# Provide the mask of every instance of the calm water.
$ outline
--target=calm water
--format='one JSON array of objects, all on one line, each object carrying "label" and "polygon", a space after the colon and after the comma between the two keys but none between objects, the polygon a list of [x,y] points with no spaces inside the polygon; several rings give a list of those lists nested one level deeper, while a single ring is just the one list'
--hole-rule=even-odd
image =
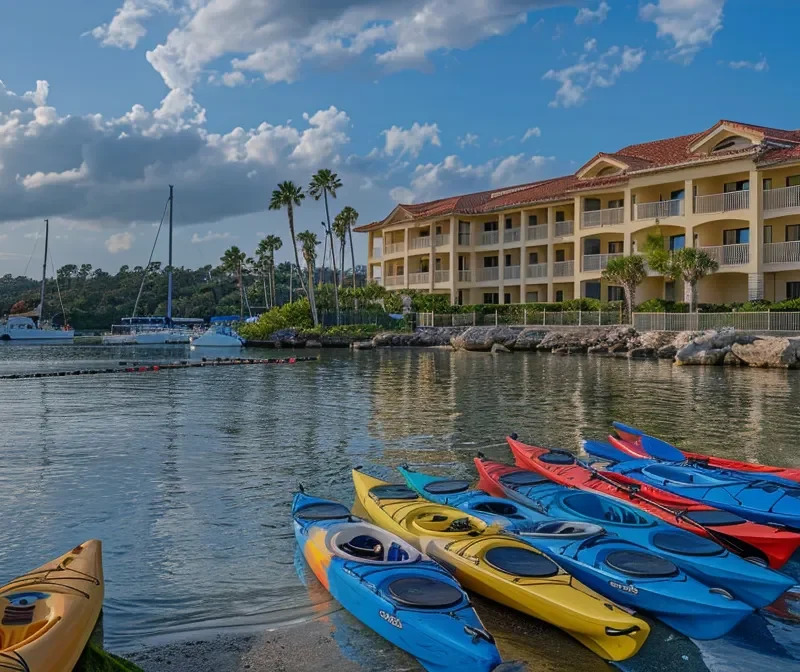
[{"label": "calm water", "polygon": [[[245,367],[23,381],[0,381],[0,509],[6,522],[0,529],[0,583],[89,538],[103,539],[107,583],[104,628],[106,647],[120,651],[222,632],[253,632],[313,618],[325,618],[346,655],[357,661],[380,647],[389,669],[416,669],[410,660],[385,645],[334,604],[298,560],[289,520],[290,496],[299,481],[312,493],[352,503],[349,469],[356,464],[389,479],[395,466],[406,463],[461,477],[472,475],[472,458],[478,450],[495,459],[509,460],[503,438],[510,430],[541,444],[577,449],[582,437],[602,438],[613,418],[644,427],[689,449],[800,467],[800,372],[676,368],[664,363],[529,354],[500,357],[441,351],[402,351],[324,352],[321,361],[290,366]],[[800,670],[800,600],[789,597],[779,605],[785,617],[755,614],[724,640],[696,644],[659,625],[638,658],[623,665],[628,670]],[[608,669],[606,665],[557,630],[476,599],[487,626],[494,630],[506,655],[531,661],[531,669],[573,672]],[[0,345],[0,373],[188,357],[188,350]],[[800,579],[800,568],[795,562],[788,569]]]}]

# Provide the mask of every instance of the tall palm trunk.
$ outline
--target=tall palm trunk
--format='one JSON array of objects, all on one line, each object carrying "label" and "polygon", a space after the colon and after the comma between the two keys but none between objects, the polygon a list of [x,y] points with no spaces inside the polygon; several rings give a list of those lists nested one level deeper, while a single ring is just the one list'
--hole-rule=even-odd
[{"label": "tall palm trunk", "polygon": [[344,288],[345,272],[345,263],[344,261],[346,245],[346,238],[343,237],[340,242],[340,287]]},{"label": "tall palm trunk", "polygon": [[264,261],[261,267],[262,283],[264,295],[265,307],[268,311],[270,307],[270,297],[268,293],[267,286],[268,262]]},{"label": "tall palm trunk", "polygon": [[271,252],[270,256],[269,265],[270,280],[271,288],[272,305],[274,308],[277,304],[277,294],[275,280],[275,273],[274,252]]},{"label": "tall palm trunk", "polygon": [[241,265],[237,265],[237,279],[239,287],[240,299],[240,321],[244,320],[243,319],[244,301],[244,294],[242,274],[242,269]]},{"label": "tall palm trunk", "polygon": [[315,326],[319,324],[317,309],[315,299],[315,293],[313,280],[315,271],[313,262],[307,259],[308,275],[308,288],[309,286],[308,297],[312,315],[312,319]]},{"label": "tall palm trunk", "polygon": [[299,261],[299,256],[297,248],[294,223],[294,218],[293,207],[291,203],[289,203],[287,208],[290,231],[296,264],[301,285],[308,296],[308,289],[305,285],[305,282],[302,275],[299,271],[301,267]]},{"label": "tall palm trunk", "polygon": [[358,310],[358,300],[355,296],[355,290],[357,289],[356,272],[355,260],[353,243],[352,236],[352,226],[350,222],[348,222],[348,235],[351,255],[352,275],[352,283],[354,291],[354,306],[355,310]]},{"label": "tall palm trunk", "polygon": [[331,227],[328,201],[327,196],[327,189],[323,189],[326,213],[327,233],[330,240],[332,262],[334,274],[333,281],[334,302],[335,304],[336,320],[337,326],[340,322],[340,314],[338,290],[336,279],[336,263],[333,239]]},{"label": "tall palm trunk", "polygon": [[633,312],[635,303],[635,299],[636,287],[635,285],[625,286],[627,303],[628,319],[631,324],[633,324]]}]

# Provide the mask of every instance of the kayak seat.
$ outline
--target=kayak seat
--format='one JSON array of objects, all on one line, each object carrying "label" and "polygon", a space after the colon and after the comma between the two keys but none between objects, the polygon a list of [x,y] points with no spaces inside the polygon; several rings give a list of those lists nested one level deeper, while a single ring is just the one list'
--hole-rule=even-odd
[{"label": "kayak seat", "polygon": [[721,554],[725,551],[721,546],[709,540],[690,533],[683,533],[676,531],[670,531],[666,532],[659,532],[654,535],[652,539],[652,544],[658,549],[672,553],[689,556],[712,556]]},{"label": "kayak seat", "polygon": [[493,568],[506,574],[529,578],[543,578],[555,576],[559,573],[559,566],[547,557],[534,551],[514,546],[497,546],[486,552],[484,556],[484,561]]},{"label": "kayak seat", "polygon": [[504,475],[499,478],[501,484],[511,487],[520,487],[537,485],[549,481],[547,477],[538,474],[534,472],[524,471],[517,471]]},{"label": "kayak seat", "polygon": [[393,600],[403,606],[414,608],[448,608],[459,604],[464,598],[462,591],[452,584],[426,577],[407,577],[393,580],[387,587],[387,591]]},{"label": "kayak seat", "polygon": [[610,553],[604,561],[609,567],[629,576],[643,578],[664,578],[677,576],[679,571],[675,564],[664,558],[639,551],[621,550]]},{"label": "kayak seat", "polygon": [[411,500],[419,498],[416,492],[404,485],[398,484],[387,484],[374,487],[370,490],[370,494],[379,499],[388,499]]},{"label": "kayak seat", "polygon": [[539,456],[538,460],[547,464],[560,465],[570,465],[575,463],[575,457],[572,455],[563,451],[550,451]]},{"label": "kayak seat", "polygon": [[438,495],[453,494],[464,492],[469,489],[471,482],[463,480],[443,480],[432,482],[425,486],[424,490],[429,493]]},{"label": "kayak seat", "polygon": [[405,561],[409,559],[409,554],[400,546],[396,543],[393,542],[390,547],[387,553],[386,558],[387,562],[401,562]]},{"label": "kayak seat", "polygon": [[522,519],[523,517],[518,513],[519,509],[515,505],[497,500],[499,501],[488,501],[480,502],[471,507],[475,511],[511,518]]},{"label": "kayak seat", "polygon": [[383,560],[383,546],[379,540],[368,535],[359,535],[342,544],[340,548],[347,553],[355,557],[376,561]]},{"label": "kayak seat", "polygon": [[684,516],[685,518],[701,525],[715,527],[741,524],[747,522],[742,518],[729,512],[720,510],[701,511],[687,512]]},{"label": "kayak seat", "polygon": [[351,513],[349,509],[341,504],[329,502],[321,503],[311,504],[298,510],[295,514],[295,518],[318,521],[328,520],[345,519],[350,517]]}]

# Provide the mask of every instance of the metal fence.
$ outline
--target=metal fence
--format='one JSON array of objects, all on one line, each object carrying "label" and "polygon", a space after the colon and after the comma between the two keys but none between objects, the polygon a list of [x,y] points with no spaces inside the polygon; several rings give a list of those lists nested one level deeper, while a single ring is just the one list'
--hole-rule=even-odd
[{"label": "metal fence", "polygon": [[717,329],[728,327],[749,331],[800,331],[800,312],[765,312],[700,313],[634,313],[633,325],[638,332],[651,331],[703,331],[709,329]]},{"label": "metal fence", "polygon": [[589,326],[616,326],[624,324],[622,312],[618,310],[610,311],[536,311],[525,309],[513,309],[493,312],[447,313],[424,312],[416,314],[416,326],[421,327],[453,327],[476,326],[568,326],[572,327]]},{"label": "metal fence", "polygon": [[345,326],[372,324],[385,328],[389,328],[397,325],[397,319],[392,318],[390,314],[384,312],[370,311],[340,311],[338,322],[337,321],[337,316],[335,312],[320,312],[319,317],[320,322],[324,327]]}]

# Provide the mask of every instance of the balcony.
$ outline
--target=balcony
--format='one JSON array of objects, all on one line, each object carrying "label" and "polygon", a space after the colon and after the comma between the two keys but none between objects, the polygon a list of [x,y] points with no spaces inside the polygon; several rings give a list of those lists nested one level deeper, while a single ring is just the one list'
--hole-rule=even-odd
[{"label": "balcony", "polygon": [[617,225],[624,223],[624,207],[618,208],[610,208],[593,211],[584,211],[582,214],[582,228],[593,228]]},{"label": "balcony", "polygon": [[800,241],[789,241],[791,242],[774,243],[764,244],[764,255],[763,264],[800,264]]},{"label": "balcony", "polygon": [[[795,209],[800,208],[800,186],[791,186],[789,187],[766,190],[764,192],[764,209],[765,213],[771,211]],[[774,217],[776,213],[772,213]]]},{"label": "balcony", "polygon": [[504,280],[519,280],[521,276],[521,269],[520,265],[513,265],[511,266],[506,266],[504,269]]},{"label": "balcony", "polygon": [[679,217],[685,215],[685,202],[683,198],[663,201],[636,204],[635,209],[635,216],[636,220],[644,220],[663,219],[673,217]]},{"label": "balcony", "polygon": [[538,263],[536,264],[529,264],[527,267],[527,278],[531,279],[536,278],[547,278],[547,269],[548,263]]},{"label": "balcony", "polygon": [[385,286],[388,287],[397,286],[401,286],[405,284],[405,277],[401,274],[402,275],[387,276],[385,279]]},{"label": "balcony", "polygon": [[434,246],[437,247],[448,245],[450,241],[450,237],[449,234],[439,234],[434,237]]},{"label": "balcony", "polygon": [[[734,244],[730,245],[710,246],[702,246],[698,248],[705,252],[721,266],[734,266],[745,265],[749,263],[749,244]],[[747,193],[745,192],[735,192],[738,193]]]},{"label": "balcony", "polygon": [[499,245],[499,231],[489,231],[487,232],[481,232],[479,239],[479,245]]},{"label": "balcony", "polygon": [[430,280],[430,272],[417,272],[415,273],[409,273],[409,285],[429,284]]},{"label": "balcony", "polygon": [[490,267],[482,268],[477,271],[477,282],[488,282],[492,281],[495,282],[499,281],[499,267]]},{"label": "balcony", "polygon": [[527,227],[527,240],[529,241],[544,240],[548,238],[548,224],[541,224],[537,225],[532,225]]},{"label": "balcony", "polygon": [[553,265],[553,273],[554,277],[570,277],[574,276],[574,260],[568,260],[570,261],[555,262]]},{"label": "balcony", "polygon": [[749,191],[745,190],[717,194],[698,196],[694,198],[694,214],[710,214],[727,212],[748,209],[750,204]]},{"label": "balcony", "polygon": [[555,222],[555,231],[554,233],[555,237],[564,237],[569,236],[574,234],[574,220],[569,220],[567,221]]},{"label": "balcony", "polygon": [[472,282],[472,270],[458,270],[458,283],[467,283]]},{"label": "balcony", "polygon": [[521,240],[521,228],[513,228],[511,229],[506,229],[504,232],[504,243],[515,243]]},{"label": "balcony", "polygon": [[388,244],[385,247],[385,255],[388,256],[396,254],[403,253],[405,249],[404,243],[400,243]]},{"label": "balcony", "polygon": [[431,242],[430,236],[422,236],[415,238],[410,239],[410,250],[426,249],[430,248]]},{"label": "balcony", "polygon": [[372,249],[370,256],[371,259],[381,259],[383,255],[383,251],[382,248],[376,247]]},{"label": "balcony", "polygon": [[373,277],[372,280],[373,283],[379,286],[383,286],[384,285],[382,277],[378,276],[379,277]]},{"label": "balcony", "polygon": [[468,233],[458,233],[458,246],[471,246],[471,235]]},{"label": "balcony", "polygon": [[450,274],[449,270],[437,270],[434,274],[434,281],[436,284],[449,282]]},{"label": "balcony", "polygon": [[607,266],[609,261],[624,256],[622,253],[611,253],[607,254],[583,255],[583,272],[596,271],[603,271]]}]

